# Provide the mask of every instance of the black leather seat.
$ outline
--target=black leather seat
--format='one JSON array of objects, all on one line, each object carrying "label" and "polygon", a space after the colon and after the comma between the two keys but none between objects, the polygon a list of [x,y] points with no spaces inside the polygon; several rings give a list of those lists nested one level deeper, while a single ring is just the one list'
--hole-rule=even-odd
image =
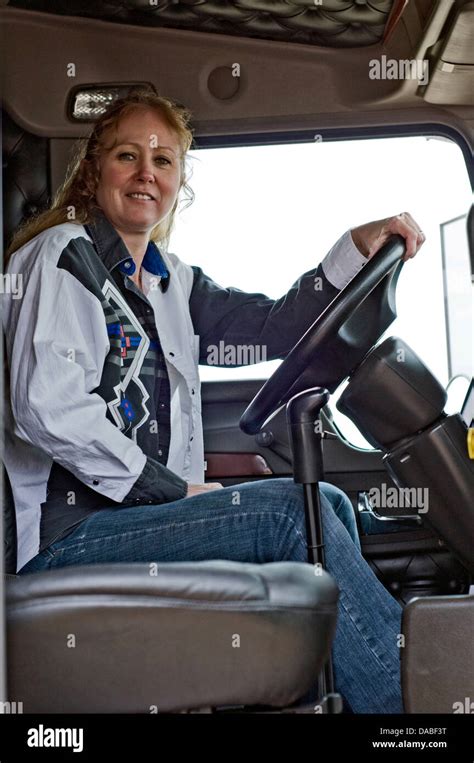
[{"label": "black leather seat", "polygon": [[216,560],[207,562],[159,564],[155,576],[147,564],[77,566],[14,577],[6,581],[8,700],[22,700],[24,713],[139,713],[179,711],[234,705],[290,706],[314,685],[321,667],[329,652],[336,621],[337,587],[328,574],[315,576],[312,565],[284,562],[258,565]]}]

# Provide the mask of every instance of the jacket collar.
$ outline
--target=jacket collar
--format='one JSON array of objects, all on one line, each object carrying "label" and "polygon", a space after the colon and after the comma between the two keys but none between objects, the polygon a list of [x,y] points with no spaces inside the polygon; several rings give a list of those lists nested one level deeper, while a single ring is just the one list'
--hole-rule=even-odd
[{"label": "jacket collar", "polygon": [[[110,271],[118,266],[120,270],[128,275],[133,275],[136,269],[135,263],[122,238],[100,208],[96,207],[93,214],[93,219],[85,227],[92,239],[95,247],[106,268]],[[144,268],[151,273],[169,281],[170,275],[160,251],[154,242],[149,241],[143,262]]]}]

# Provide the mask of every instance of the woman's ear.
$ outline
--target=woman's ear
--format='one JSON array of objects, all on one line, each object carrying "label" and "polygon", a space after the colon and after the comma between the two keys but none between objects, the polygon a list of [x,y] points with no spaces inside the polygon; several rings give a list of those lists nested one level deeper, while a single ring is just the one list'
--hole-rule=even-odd
[{"label": "woman's ear", "polygon": [[80,170],[86,187],[90,195],[93,196],[95,192],[100,175],[100,172],[98,164],[95,160],[91,160],[83,158],[80,163]]},{"label": "woman's ear", "polygon": [[83,166],[89,170],[87,171],[94,171],[98,174],[100,171],[100,164],[98,158],[94,157],[90,159],[84,158],[81,161],[81,165],[85,165]]},{"label": "woman's ear", "polygon": [[84,175],[89,175],[91,171],[91,162],[89,159],[83,158],[80,162],[80,172]]}]

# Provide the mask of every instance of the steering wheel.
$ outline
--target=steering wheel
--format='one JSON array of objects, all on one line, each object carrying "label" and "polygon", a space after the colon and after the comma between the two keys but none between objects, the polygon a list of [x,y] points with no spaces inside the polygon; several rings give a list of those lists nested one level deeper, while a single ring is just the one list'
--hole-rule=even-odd
[{"label": "steering wheel", "polygon": [[396,284],[403,264],[402,257],[406,251],[404,238],[395,234],[364,266],[335,298],[305,333],[262,387],[241,416],[240,427],[246,434],[255,434],[299,391],[316,385],[327,388],[331,393],[357,367],[396,316],[395,301]]}]

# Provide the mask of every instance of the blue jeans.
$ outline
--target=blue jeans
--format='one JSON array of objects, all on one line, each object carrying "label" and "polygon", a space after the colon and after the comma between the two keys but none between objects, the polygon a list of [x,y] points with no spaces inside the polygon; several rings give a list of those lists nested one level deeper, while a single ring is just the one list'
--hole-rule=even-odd
[{"label": "blue jeans", "polygon": [[[88,517],[66,537],[55,542],[27,563],[18,574],[22,574],[67,566],[99,563],[197,561],[219,559],[256,563],[290,560],[307,563],[303,491],[290,477],[243,483],[166,504],[105,508]],[[401,608],[378,580],[362,556],[352,506],[346,495],[336,487],[322,481],[320,488],[327,569],[340,588],[338,623],[333,648],[335,686],[354,713],[402,713],[398,639],[401,627]]]}]

